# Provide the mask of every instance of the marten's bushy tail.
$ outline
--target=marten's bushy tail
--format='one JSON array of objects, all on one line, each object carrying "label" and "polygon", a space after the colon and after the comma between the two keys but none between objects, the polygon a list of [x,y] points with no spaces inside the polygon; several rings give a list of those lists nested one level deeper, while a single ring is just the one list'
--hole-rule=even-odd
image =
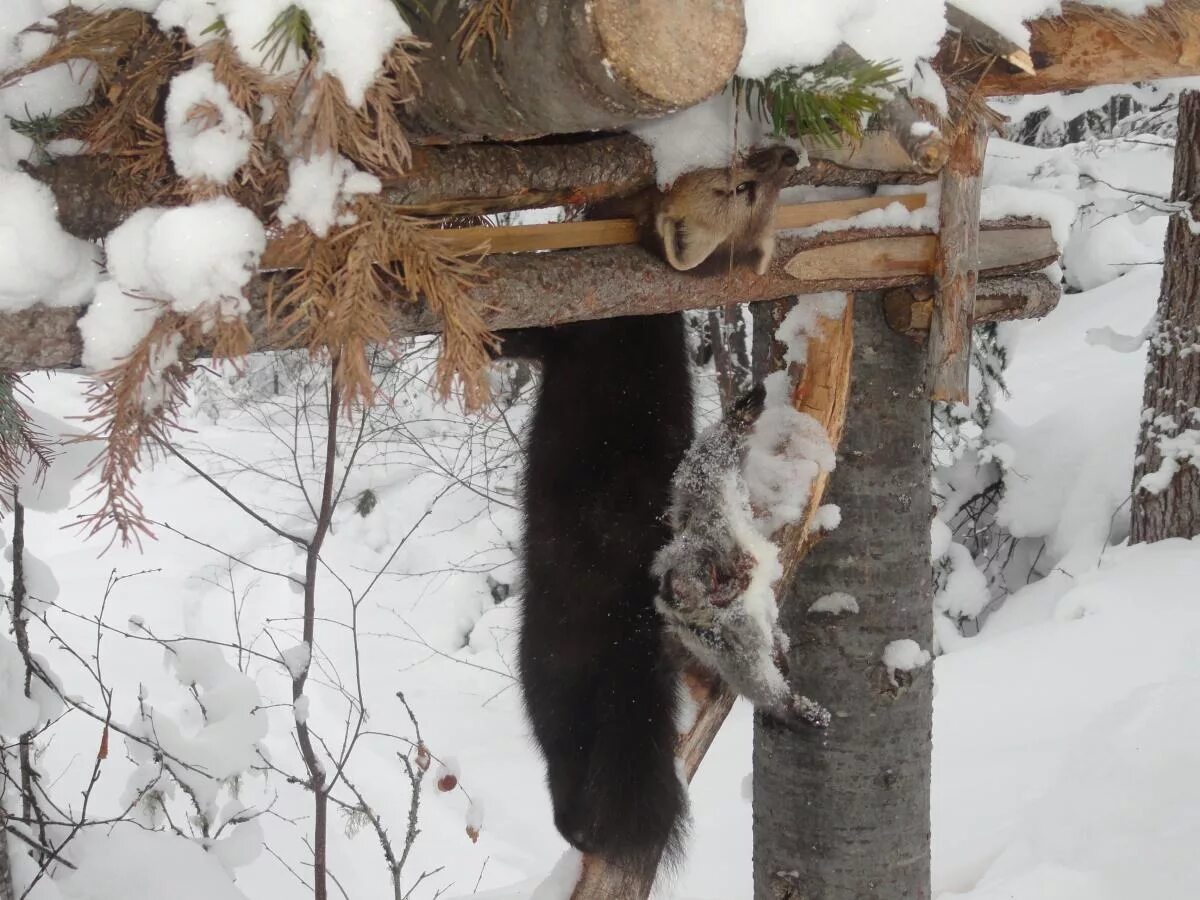
[{"label": "marten's bushy tail", "polygon": [[[545,642],[531,643],[529,655],[523,654],[521,673],[527,712],[545,759],[557,830],[578,850],[605,858],[642,883],[651,880],[660,865],[669,868],[680,856],[687,817],[687,795],[675,763],[678,676],[661,648],[662,624],[648,609],[617,648],[610,646],[580,667],[563,658],[545,658]],[[536,641],[533,629],[526,628],[523,636]],[[588,642],[583,634],[575,649]]]}]

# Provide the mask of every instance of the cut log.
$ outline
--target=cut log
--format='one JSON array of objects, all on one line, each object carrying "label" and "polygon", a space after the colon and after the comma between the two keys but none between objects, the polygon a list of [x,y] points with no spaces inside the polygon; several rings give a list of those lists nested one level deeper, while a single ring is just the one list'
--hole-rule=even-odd
[{"label": "cut log", "polygon": [[1030,54],[1037,71],[1032,76],[966,44],[955,35],[947,35],[936,58],[934,67],[944,76],[974,85],[983,96],[1001,96],[1077,90],[1104,84],[1116,84],[1200,74],[1200,5],[1194,0],[1168,0],[1135,17],[1090,5],[1064,2],[1062,15],[1034,20],[1028,24],[1031,35]]},{"label": "cut log", "polygon": [[[809,339],[806,363],[789,372],[793,404],[799,410],[814,417],[825,429],[835,447],[841,439],[848,401],[853,337],[853,299],[849,298],[841,319],[823,321],[821,336]],[[737,697],[715,677],[696,666],[685,671],[684,680],[696,709],[695,721],[689,731],[679,737],[676,754],[686,778],[690,783]],[[813,483],[804,520],[773,536],[780,549],[785,572],[776,586],[777,596],[788,596],[800,561],[816,538],[810,524],[825,495],[829,477],[823,473]],[[630,885],[626,873],[615,871],[598,858],[585,857],[583,872],[570,900],[646,900],[653,884]],[[803,296],[797,302],[806,302]]]},{"label": "cut log", "polygon": [[[648,146],[632,134],[619,134],[550,142],[468,144],[443,147],[414,147],[411,170],[385,181],[383,197],[400,215],[431,215],[479,214],[562,205],[576,205],[631,194],[654,183],[654,163]],[[61,224],[71,234],[91,241],[102,238],[134,210],[122,206],[116,184],[111,162],[102,156],[62,157],[49,164],[25,168],[31,175],[51,187],[55,195]],[[869,132],[859,144],[834,145],[805,141],[810,163],[794,172],[788,184],[847,186],[886,184],[917,184],[929,181],[930,176],[916,171],[906,153],[888,132]]]},{"label": "cut log", "polygon": [[733,75],[746,36],[742,0],[693,0],[687,3],[646,3],[639,0],[565,0],[561,2],[511,3],[504,23],[462,55],[463,23],[476,5],[438,0],[421,5],[421,13],[411,18],[415,36],[429,44],[416,67],[423,93],[403,110],[402,119],[411,138],[438,143],[524,139],[544,135],[609,129],[693,105],[721,90]]},{"label": "cut log", "polygon": [[[775,261],[764,276],[742,269],[706,278],[673,270],[640,247],[602,247],[523,255],[498,255],[485,261],[483,279],[469,291],[491,329],[507,329],[626,315],[655,314],[782,298],[799,293],[884,289],[927,282],[932,272],[937,236],[894,230],[835,231],[806,237],[780,236]],[[0,314],[0,369],[74,368],[80,365],[80,341],[76,324],[82,309],[36,309]],[[1048,226],[1033,222],[1007,220],[984,225],[980,240],[981,269],[995,275],[1034,272],[1057,260],[1057,250]],[[248,289],[251,310],[248,317],[256,351],[285,346],[284,337],[270,331],[265,320],[266,292],[282,275],[255,278]],[[398,337],[439,332],[439,320],[423,304],[396,302],[391,331]]]},{"label": "cut log", "polygon": [[972,328],[979,260],[979,222],[982,175],[988,132],[981,121],[967,121],[954,142],[949,160],[941,175],[939,242],[935,258],[935,308],[929,336],[928,363],[925,385],[932,401],[967,403]]},{"label": "cut log", "polygon": [[[1055,308],[1061,296],[1061,286],[1044,275],[1039,273],[981,279],[976,286],[975,316],[976,322],[1040,318]],[[925,342],[929,336],[934,304],[932,283],[892,289],[884,294],[885,315],[891,328],[919,342]]]}]

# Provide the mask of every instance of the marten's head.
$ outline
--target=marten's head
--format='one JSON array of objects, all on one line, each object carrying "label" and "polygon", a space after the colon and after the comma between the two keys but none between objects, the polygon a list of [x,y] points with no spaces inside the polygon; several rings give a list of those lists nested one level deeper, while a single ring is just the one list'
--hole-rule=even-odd
[{"label": "marten's head", "polygon": [[755,151],[733,168],[700,170],[684,174],[661,197],[655,210],[654,227],[668,263],[678,270],[693,270],[708,260],[718,270],[736,265],[748,265],[761,275],[767,270],[774,250],[773,215],[779,194],[799,160],[797,152],[785,145]]}]

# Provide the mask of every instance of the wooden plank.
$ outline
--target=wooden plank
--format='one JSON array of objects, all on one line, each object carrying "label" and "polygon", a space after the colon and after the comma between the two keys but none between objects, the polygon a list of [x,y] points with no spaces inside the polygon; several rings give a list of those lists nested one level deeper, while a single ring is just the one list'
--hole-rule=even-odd
[{"label": "wooden plank", "polygon": [[[787,261],[784,269],[794,277],[808,281],[871,279],[895,277],[932,275],[938,240],[934,234],[892,234],[885,236],[848,241],[802,249]],[[979,270],[995,273],[1038,263],[1049,265],[1059,254],[1049,227],[1017,227],[981,231],[979,242]]]},{"label": "wooden plank", "polygon": [[950,159],[941,176],[939,241],[934,264],[935,304],[929,339],[926,388],[932,401],[967,403],[971,340],[979,259],[979,221],[983,166],[988,132],[982,121],[967,122],[953,143]]},{"label": "wooden plank", "polygon": [[[632,219],[604,219],[596,220],[495,227],[472,227],[445,230],[444,239],[450,246],[464,250],[486,247],[488,253],[515,253],[635,244],[638,240],[636,224]],[[860,213],[898,203],[912,211],[925,205],[928,196],[921,193],[893,196],[877,196],[844,200],[812,202],[782,206],[776,210],[775,229],[788,229],[806,227],[825,221],[849,218]],[[304,262],[304,255],[291,233],[285,232],[270,241],[262,262],[262,269],[284,269],[297,267]]]}]

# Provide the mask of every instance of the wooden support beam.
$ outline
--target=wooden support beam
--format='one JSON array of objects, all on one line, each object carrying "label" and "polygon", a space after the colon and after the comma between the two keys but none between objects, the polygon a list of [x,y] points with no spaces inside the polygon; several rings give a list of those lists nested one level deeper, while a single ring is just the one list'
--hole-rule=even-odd
[{"label": "wooden support beam", "polygon": [[[588,203],[630,194],[653,184],[655,171],[649,147],[631,133],[542,142],[469,144],[440,147],[414,147],[411,169],[384,182],[383,197],[400,215],[437,216],[492,213],[513,210]],[[120,192],[111,162],[102,156],[60,157],[50,164],[25,168],[32,176],[47,184],[55,194],[61,224],[70,234],[89,240],[101,239],[133,211],[119,199],[130,192]],[[887,132],[868,132],[859,144],[832,145],[811,141],[805,142],[810,164],[793,172],[788,184],[847,186],[886,184],[920,184],[932,178],[916,170],[901,145]]]},{"label": "wooden support beam", "polygon": [[979,262],[979,223],[982,176],[988,131],[980,120],[966,122],[954,142],[949,160],[941,175],[939,239],[934,268],[935,303],[929,338],[926,389],[932,401],[967,403],[972,329]]},{"label": "wooden support beam", "polygon": [[690,0],[686,3],[647,3],[642,0],[561,0],[557,2],[511,3],[489,38],[485,33],[466,54],[460,52],[470,29],[468,18],[479,14],[481,4],[460,3],[455,0],[428,0],[410,20],[416,37],[430,45],[421,55],[416,69],[423,92],[401,112],[406,131],[414,140],[440,143],[524,139],[545,135],[610,129],[693,105],[721,90],[733,74],[743,47],[746,30],[742,0]]},{"label": "wooden support beam", "polygon": [[1033,76],[962,40],[956,33],[945,37],[933,65],[944,76],[974,87],[982,96],[1002,96],[1076,90],[1104,84],[1119,84],[1172,77],[1200,75],[1200,3],[1195,0],[1166,0],[1160,5],[1151,7],[1138,17],[1079,3],[1064,3],[1062,15],[1029,21],[1030,55],[1037,72]]},{"label": "wooden support beam", "polygon": [[[985,322],[1040,318],[1055,308],[1061,296],[1061,285],[1041,273],[982,278],[976,286],[975,322]],[[884,310],[889,327],[922,344],[928,339],[934,308],[934,289],[931,283],[890,289],[884,295]]]},{"label": "wooden support beam", "polygon": [[[805,237],[782,236],[777,240],[776,259],[764,276],[742,269],[717,276],[704,277],[674,270],[637,246],[600,247],[523,255],[498,255],[485,260],[482,279],[469,291],[489,327],[499,330],[626,315],[654,314],[781,298],[796,294],[883,289],[923,283],[932,275],[936,236],[895,230],[833,231]],[[80,340],[76,323],[83,309],[34,309],[0,315],[0,369],[74,368],[80,366]],[[980,237],[981,267],[996,274],[1039,271],[1057,259],[1057,249],[1049,228],[1037,222],[1005,220],[985,225]],[[255,278],[247,291],[251,309],[247,317],[255,350],[270,350],[286,345],[286,336],[271,331],[265,318],[266,295],[285,276],[278,274]],[[391,323],[393,335],[400,337],[440,332],[439,319],[421,303],[406,303],[398,298]]]},{"label": "wooden support beam", "polygon": [[[837,447],[844,428],[849,395],[850,370],[853,342],[853,298],[848,298],[844,313],[839,319],[822,321],[820,335],[809,340],[805,364],[789,372],[792,402],[798,410],[812,416],[823,426],[833,446]],[[676,753],[686,778],[690,783],[737,698],[718,678],[696,666],[685,670],[684,680],[696,709],[693,727],[679,737]],[[813,481],[804,519],[773,536],[785,570],[775,589],[778,597],[787,597],[800,561],[820,535],[812,527],[813,518],[824,500],[829,478],[828,473],[822,473]],[[585,857],[583,872],[570,900],[646,900],[653,884],[630,884],[627,874],[615,870],[597,858]],[[803,296],[797,302],[806,302]]]}]

